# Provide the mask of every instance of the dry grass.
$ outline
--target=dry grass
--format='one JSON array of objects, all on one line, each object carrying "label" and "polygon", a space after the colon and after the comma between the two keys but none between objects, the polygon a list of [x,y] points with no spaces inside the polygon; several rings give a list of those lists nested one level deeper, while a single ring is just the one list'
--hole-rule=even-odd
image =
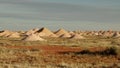
[{"label": "dry grass", "polygon": [[[22,38],[10,38],[0,37],[0,68],[91,68],[89,67],[97,68],[101,68],[120,67],[120,40],[115,38],[111,38],[95,37],[89,37],[86,39],[77,40],[73,39],[63,38],[44,38],[48,40],[49,41],[40,42],[42,41],[28,42],[20,40]],[[8,48],[5,46],[16,46],[14,47],[21,46],[33,46],[35,45],[39,45],[37,46],[46,45],[53,45],[58,46],[60,45],[68,47],[82,47],[87,50],[88,50],[86,54],[82,54],[77,52],[67,52],[67,54],[54,54],[46,53],[48,54],[43,53],[43,50],[38,48],[26,49],[28,48]],[[97,48],[104,47],[102,48],[106,47],[113,52],[114,50],[117,55],[113,55],[109,54],[110,55],[92,54],[94,53],[98,53],[93,50],[87,49],[92,47],[96,47],[95,49]],[[104,51],[101,53],[105,53]],[[109,49],[110,48],[112,49]],[[107,54],[107,51],[106,52]],[[88,54],[89,53],[91,54]]]}]

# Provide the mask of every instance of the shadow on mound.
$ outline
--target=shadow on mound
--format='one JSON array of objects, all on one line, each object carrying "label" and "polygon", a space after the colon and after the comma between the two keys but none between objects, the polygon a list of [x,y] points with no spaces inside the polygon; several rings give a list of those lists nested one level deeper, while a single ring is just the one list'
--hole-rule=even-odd
[{"label": "shadow on mound", "polygon": [[83,50],[79,52],[59,52],[59,54],[68,54],[81,55],[87,54],[88,55],[103,55],[107,56],[112,55],[117,55],[116,48],[112,47],[108,48],[102,51],[96,51],[92,52],[88,50]]}]

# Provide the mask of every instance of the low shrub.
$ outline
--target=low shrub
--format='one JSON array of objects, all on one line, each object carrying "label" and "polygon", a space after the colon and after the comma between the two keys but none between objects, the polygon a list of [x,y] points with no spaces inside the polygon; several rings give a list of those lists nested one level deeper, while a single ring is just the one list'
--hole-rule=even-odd
[{"label": "low shrub", "polygon": [[117,51],[115,50],[118,50],[114,47],[109,47],[111,48],[106,48],[105,50],[101,51],[96,51],[92,52],[88,50],[87,49],[79,52],[60,52],[60,54],[72,54],[77,55],[81,54],[81,55],[85,54],[92,55],[103,55],[107,56],[112,55],[118,55]]}]

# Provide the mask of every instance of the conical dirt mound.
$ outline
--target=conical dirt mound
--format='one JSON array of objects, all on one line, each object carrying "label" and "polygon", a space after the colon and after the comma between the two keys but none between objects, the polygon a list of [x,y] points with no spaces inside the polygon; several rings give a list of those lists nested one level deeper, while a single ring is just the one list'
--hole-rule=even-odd
[{"label": "conical dirt mound", "polygon": [[53,32],[48,29],[43,27],[44,28],[42,28],[36,32],[37,34],[38,32],[39,36],[45,36],[50,37],[48,36],[53,37],[57,37]]},{"label": "conical dirt mound", "polygon": [[67,38],[71,37],[71,35],[67,33],[60,36],[62,38]]},{"label": "conical dirt mound", "polygon": [[20,38],[20,34],[16,32],[17,33],[13,33],[6,37],[13,38]]},{"label": "conical dirt mound", "polygon": [[15,32],[13,32],[8,30],[4,30],[0,32],[0,36],[6,37],[13,33]]},{"label": "conical dirt mound", "polygon": [[26,35],[30,35],[33,34],[39,30],[38,28],[34,28],[36,29],[32,29],[26,32]]},{"label": "conical dirt mound", "polygon": [[68,33],[69,32],[63,29],[59,29],[59,30],[55,32],[56,35],[60,37],[69,37],[72,36]]},{"label": "conical dirt mound", "polygon": [[21,40],[30,41],[46,41],[39,36],[35,34],[32,34],[28,36]]},{"label": "conical dirt mound", "polygon": [[76,34],[74,35],[69,39],[84,39],[84,37],[78,34]]}]

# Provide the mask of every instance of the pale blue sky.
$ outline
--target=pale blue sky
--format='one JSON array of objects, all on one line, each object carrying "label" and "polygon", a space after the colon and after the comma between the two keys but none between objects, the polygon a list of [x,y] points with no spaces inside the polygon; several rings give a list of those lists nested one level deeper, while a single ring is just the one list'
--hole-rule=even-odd
[{"label": "pale blue sky", "polygon": [[27,30],[33,28],[37,28],[46,27],[52,29],[52,30],[56,30],[60,28],[64,28],[68,30],[74,30],[78,29],[83,30],[107,30],[111,29],[116,30],[120,30],[120,0],[0,0],[0,29],[20,30]]}]

